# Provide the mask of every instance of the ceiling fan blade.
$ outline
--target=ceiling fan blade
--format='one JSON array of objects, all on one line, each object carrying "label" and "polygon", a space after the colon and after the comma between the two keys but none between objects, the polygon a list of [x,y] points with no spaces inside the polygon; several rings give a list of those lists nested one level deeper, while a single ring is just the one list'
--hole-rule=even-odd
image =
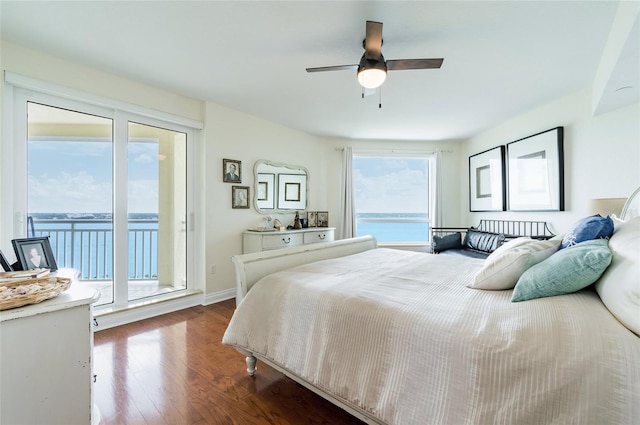
[{"label": "ceiling fan blade", "polygon": [[443,58],[433,58],[431,59],[412,59],[390,60],[386,60],[387,70],[399,70],[422,69],[436,69],[441,67],[443,62]]},{"label": "ceiling fan blade", "polygon": [[306,68],[307,73],[308,72],[320,72],[329,71],[350,70],[355,70],[359,67],[356,63],[351,65],[347,65],[333,66],[322,67]]},{"label": "ceiling fan blade", "polygon": [[365,51],[365,56],[369,59],[377,59],[381,55],[382,41],[382,30],[383,24],[380,22],[370,21],[366,21]]}]

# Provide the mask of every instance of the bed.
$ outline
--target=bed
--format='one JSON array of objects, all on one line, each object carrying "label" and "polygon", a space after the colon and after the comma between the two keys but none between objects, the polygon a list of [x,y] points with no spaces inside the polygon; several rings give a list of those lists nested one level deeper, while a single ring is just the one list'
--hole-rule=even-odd
[{"label": "bed", "polygon": [[[486,268],[486,260],[379,248],[372,237],[363,237],[310,246],[235,256],[238,290],[237,307],[222,341],[246,356],[248,374],[255,374],[257,358],[369,424],[640,424],[640,289],[638,285],[639,268],[640,218],[628,218],[615,222],[616,230],[607,243],[611,253],[610,265],[595,284],[568,294],[512,302],[516,290],[484,290],[471,287],[477,275]],[[542,269],[543,260],[526,270]]]}]

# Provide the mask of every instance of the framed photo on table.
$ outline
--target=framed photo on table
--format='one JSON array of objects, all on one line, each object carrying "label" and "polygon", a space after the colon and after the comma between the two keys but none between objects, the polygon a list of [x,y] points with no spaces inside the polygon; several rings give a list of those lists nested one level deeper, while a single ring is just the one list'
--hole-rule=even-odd
[{"label": "framed photo on table", "polygon": [[508,184],[508,209],[512,211],[564,211],[564,165],[563,142],[563,127],[557,127],[507,144]]},{"label": "framed photo on table", "polygon": [[318,211],[317,214],[317,227],[327,227],[329,226],[328,221],[328,212],[322,211]]},{"label": "framed photo on table", "polygon": [[308,212],[307,215],[308,223],[308,227],[317,227],[317,212],[313,211],[314,212]]},{"label": "framed photo on table", "polygon": [[51,247],[49,237],[38,237],[18,239],[13,239],[12,242],[17,259],[17,263],[21,268],[21,270],[30,270],[38,268],[48,268],[52,272],[57,271],[57,265]]},{"label": "framed photo on table", "polygon": [[506,207],[505,161],[505,146],[499,146],[469,157],[469,207],[471,212],[490,211],[504,211]]}]

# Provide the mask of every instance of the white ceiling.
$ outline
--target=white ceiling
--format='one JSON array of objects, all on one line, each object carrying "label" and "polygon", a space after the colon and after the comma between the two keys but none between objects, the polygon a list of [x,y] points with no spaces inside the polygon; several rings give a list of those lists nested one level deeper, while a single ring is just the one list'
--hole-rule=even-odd
[{"label": "white ceiling", "polygon": [[[359,139],[452,140],[465,138],[537,106],[592,85],[618,6],[618,1],[415,1],[408,2],[338,1],[311,2],[229,1],[139,1],[29,2],[1,0],[0,4],[2,39],[188,96],[221,104],[311,134]],[[378,95],[361,98],[361,89],[352,70],[306,74],[305,67],[356,64],[361,56],[366,20],[382,21],[385,59],[444,57],[443,67],[438,70],[391,71],[382,88],[382,109],[378,109]]]}]

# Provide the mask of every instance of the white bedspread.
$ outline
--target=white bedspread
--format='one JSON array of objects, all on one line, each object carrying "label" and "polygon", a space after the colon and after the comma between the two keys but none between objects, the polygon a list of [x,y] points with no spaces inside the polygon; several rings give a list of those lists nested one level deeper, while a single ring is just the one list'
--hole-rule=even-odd
[{"label": "white bedspread", "polygon": [[308,264],[267,276],[252,288],[237,309],[223,338],[223,343],[264,356],[317,386],[391,424],[506,424],[510,425],[571,424],[640,424],[640,339],[620,324],[606,309],[595,292],[589,289],[574,294],[514,303],[510,302],[512,291],[484,291],[465,287],[483,261],[453,256],[433,255],[379,248],[351,256]]}]

